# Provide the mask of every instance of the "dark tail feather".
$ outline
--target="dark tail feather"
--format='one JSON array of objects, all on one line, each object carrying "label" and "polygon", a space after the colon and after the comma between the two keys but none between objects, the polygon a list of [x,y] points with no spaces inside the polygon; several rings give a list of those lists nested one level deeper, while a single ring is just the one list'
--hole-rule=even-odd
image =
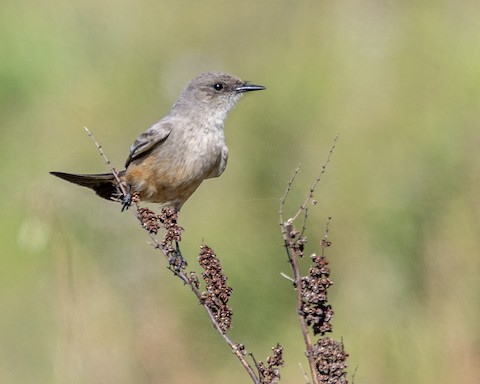
[{"label": "dark tail feather", "polygon": [[[74,174],[59,172],[50,172],[50,174],[75,184],[89,188],[95,191],[97,195],[108,200],[114,200],[118,195],[117,185],[117,181],[111,173],[101,174]],[[124,171],[119,172],[119,176],[123,176]]]}]

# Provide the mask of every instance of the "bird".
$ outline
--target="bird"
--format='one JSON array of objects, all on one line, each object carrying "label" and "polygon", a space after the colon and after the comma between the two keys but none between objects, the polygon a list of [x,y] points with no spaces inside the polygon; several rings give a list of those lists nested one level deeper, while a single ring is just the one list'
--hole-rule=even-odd
[{"label": "bird", "polygon": [[227,164],[228,152],[224,132],[224,122],[230,112],[245,93],[267,89],[261,85],[256,85],[225,72],[206,72],[195,77],[185,87],[167,115],[138,136],[131,147],[125,163],[125,169],[117,173],[119,178],[126,188],[127,195],[123,197],[114,173],[90,174],[78,174],[52,171],[51,174],[69,182],[94,190],[97,195],[105,199],[122,202],[122,211],[130,206],[133,196],[143,202],[159,203],[162,208],[170,208],[178,212],[187,200],[205,179],[217,177],[223,173]]}]

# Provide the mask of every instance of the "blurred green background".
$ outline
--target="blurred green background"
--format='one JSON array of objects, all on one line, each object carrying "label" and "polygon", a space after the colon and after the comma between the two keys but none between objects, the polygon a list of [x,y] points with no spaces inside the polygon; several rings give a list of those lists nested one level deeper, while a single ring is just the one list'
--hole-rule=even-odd
[{"label": "blurred green background", "polygon": [[82,127],[90,127],[115,165],[121,166],[135,137],[167,112],[189,78],[207,70],[223,70],[268,87],[266,91],[247,95],[227,120],[226,134],[230,150],[229,164],[222,178],[206,181],[182,209],[181,222],[185,229],[182,246],[192,269],[202,240],[217,250],[233,289],[234,326],[230,335],[263,361],[277,341],[284,345],[286,363],[282,383],[304,382],[299,363],[306,367],[291,285],[279,273],[288,271],[278,224],[278,202],[294,169],[301,162],[302,168],[290,197],[287,215],[295,211],[324,162],[336,133],[341,135],[331,163],[316,194],[318,205],[309,211],[309,253],[317,251],[327,217],[332,215],[329,255],[333,270],[334,336],[344,340],[356,383],[480,383],[480,50],[480,4],[476,1],[223,1],[45,1],[3,0],[0,4],[0,175],[2,185],[0,247],[0,383],[247,383],[248,377],[214,329],[188,289],[171,276],[161,255],[145,243],[148,239],[130,213],[120,213],[119,206],[95,197],[90,191],[72,186],[48,175],[48,171],[103,172],[107,169]]}]

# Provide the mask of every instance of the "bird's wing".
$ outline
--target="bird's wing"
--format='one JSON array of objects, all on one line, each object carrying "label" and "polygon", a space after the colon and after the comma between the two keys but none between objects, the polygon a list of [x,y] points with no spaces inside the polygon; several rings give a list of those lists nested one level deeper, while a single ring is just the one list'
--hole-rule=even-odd
[{"label": "bird's wing", "polygon": [[130,148],[130,153],[126,161],[125,166],[126,167],[135,159],[143,155],[150,150],[155,146],[161,144],[166,140],[170,133],[172,129],[172,125],[169,123],[160,121],[151,127],[137,138],[134,143]]}]

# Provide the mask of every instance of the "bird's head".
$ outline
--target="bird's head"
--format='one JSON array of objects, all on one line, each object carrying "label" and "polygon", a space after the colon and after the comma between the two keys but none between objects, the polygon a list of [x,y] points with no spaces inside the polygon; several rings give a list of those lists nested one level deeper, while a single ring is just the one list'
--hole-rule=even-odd
[{"label": "bird's head", "polygon": [[223,120],[245,92],[264,90],[265,86],[254,85],[235,76],[224,72],[208,72],[199,75],[190,81],[181,94],[174,106],[173,110],[180,110],[183,114],[187,108],[190,112],[211,114],[217,116]]}]

